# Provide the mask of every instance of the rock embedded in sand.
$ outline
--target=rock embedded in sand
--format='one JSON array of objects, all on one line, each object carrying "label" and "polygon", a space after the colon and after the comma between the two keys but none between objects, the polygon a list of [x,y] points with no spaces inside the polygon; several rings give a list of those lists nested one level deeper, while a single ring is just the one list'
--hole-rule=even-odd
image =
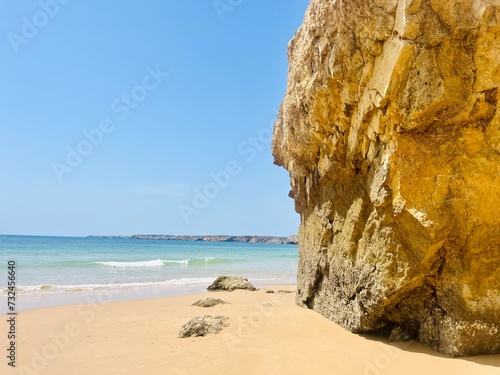
[{"label": "rock embedded in sand", "polygon": [[292,189],[290,193],[300,217],[297,303],[315,310],[354,332],[390,331],[394,339],[414,338],[444,353],[455,356],[500,352],[500,112],[498,108],[498,87],[500,83],[500,7],[495,0],[342,0],[334,1],[312,0],[302,25],[288,46],[290,64],[287,93],[280,109],[274,132],[273,151],[277,164],[285,167],[290,173]]},{"label": "rock embedded in sand", "polygon": [[286,294],[295,293],[294,291],[286,290],[279,290],[275,292],[274,290],[266,290],[266,294],[267,293],[275,294],[273,293],[282,294]]},{"label": "rock embedded in sand", "polygon": [[226,302],[220,299],[216,298],[205,298],[207,299],[198,300],[197,302],[193,303],[193,306],[204,307],[206,308],[215,306],[219,304],[228,304],[228,302]]},{"label": "rock embedded in sand", "polygon": [[228,326],[227,322],[229,318],[222,316],[215,316],[205,315],[201,317],[196,317],[192,319],[182,326],[178,336],[179,338],[196,337],[205,336],[208,334],[218,334],[223,328]]},{"label": "rock embedded in sand", "polygon": [[257,290],[248,280],[248,279],[243,277],[225,276],[219,276],[207,289],[210,291],[232,291],[236,289],[240,289],[253,291]]}]

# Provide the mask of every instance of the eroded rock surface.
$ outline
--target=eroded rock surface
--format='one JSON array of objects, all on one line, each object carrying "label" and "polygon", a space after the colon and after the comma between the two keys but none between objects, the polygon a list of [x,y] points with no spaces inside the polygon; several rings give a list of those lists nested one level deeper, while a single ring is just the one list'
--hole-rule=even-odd
[{"label": "eroded rock surface", "polygon": [[460,356],[500,352],[500,114],[498,110],[498,86],[500,82],[500,2],[493,0],[312,0],[303,24],[289,44],[289,73],[287,93],[280,110],[274,133],[273,151],[277,163],[289,170],[292,186],[291,195],[301,216],[297,303],[315,310],[354,332],[393,331],[392,338],[413,338],[451,356]]},{"label": "eroded rock surface", "polygon": [[192,319],[182,326],[178,336],[179,338],[196,337],[205,336],[209,334],[216,334],[220,333],[223,328],[228,326],[227,322],[229,318],[222,316],[215,316],[205,315],[201,317],[196,317]]}]

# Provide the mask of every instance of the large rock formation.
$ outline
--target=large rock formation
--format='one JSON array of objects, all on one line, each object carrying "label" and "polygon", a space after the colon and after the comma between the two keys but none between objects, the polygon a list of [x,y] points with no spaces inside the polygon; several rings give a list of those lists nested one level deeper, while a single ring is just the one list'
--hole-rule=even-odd
[{"label": "large rock formation", "polygon": [[282,104],[274,132],[273,151],[277,163],[289,170],[292,186],[291,195],[301,216],[297,302],[315,310],[355,332],[386,331],[396,338],[414,338],[444,353],[459,356],[500,352],[500,113],[497,102],[500,79],[500,2],[496,0],[312,0],[303,24],[289,45],[289,74],[287,94]]}]

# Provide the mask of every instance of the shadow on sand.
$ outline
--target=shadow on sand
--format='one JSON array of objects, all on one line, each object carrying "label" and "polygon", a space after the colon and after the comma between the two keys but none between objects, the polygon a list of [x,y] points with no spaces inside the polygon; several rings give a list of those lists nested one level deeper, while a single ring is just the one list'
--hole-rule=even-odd
[{"label": "shadow on sand", "polygon": [[436,351],[416,341],[400,342],[390,342],[388,339],[375,334],[359,334],[359,336],[367,340],[380,342],[382,344],[408,352],[419,353],[441,358],[448,359],[452,361],[467,361],[489,366],[500,368],[500,354],[484,355],[465,357],[451,357]]}]

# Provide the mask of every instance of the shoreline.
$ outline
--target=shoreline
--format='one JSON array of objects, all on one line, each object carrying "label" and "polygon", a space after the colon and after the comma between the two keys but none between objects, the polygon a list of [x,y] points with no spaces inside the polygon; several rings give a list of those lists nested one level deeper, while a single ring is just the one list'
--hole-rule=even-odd
[{"label": "shoreline", "polygon": [[[295,293],[266,293],[266,289],[296,290],[294,285],[274,285],[255,291],[212,292],[127,301],[105,301],[75,305],[62,305],[23,311],[17,314],[16,369],[10,368],[5,357],[0,367],[7,369],[6,374],[90,374],[203,374],[302,374],[306,373],[327,374],[359,374],[364,375],[442,373],[492,375],[500,371],[500,355],[481,356],[464,358],[448,358],[416,342],[390,343],[380,337],[353,334],[314,312],[295,305]],[[219,334],[193,338],[177,338],[179,331],[188,320],[205,314],[227,316],[229,325]],[[207,308],[192,306],[195,301],[208,297],[219,298],[229,303]],[[6,315],[1,316],[0,330],[7,332]]]},{"label": "shoreline", "polygon": [[84,238],[110,239],[128,239],[139,240],[182,241],[205,242],[225,242],[248,243],[288,244],[293,245],[298,245],[298,235],[293,235],[285,237],[281,236],[270,236],[248,235],[177,235],[137,234],[135,235],[89,235]]},{"label": "shoreline", "polygon": [[[163,286],[150,286],[142,288],[104,288],[92,290],[87,290],[42,292],[26,293],[27,294],[18,293],[16,298],[17,310],[19,312],[66,305],[75,305],[83,303],[92,303],[96,301],[121,302],[124,301],[139,301],[148,299],[165,298],[188,295],[202,294],[211,293],[207,290],[208,284],[185,284],[187,285]],[[279,286],[291,287],[297,285],[294,283],[287,284],[283,283],[272,284],[268,282],[264,283],[255,282],[250,280],[257,289],[263,289]],[[0,315],[7,313],[7,295],[0,295]],[[212,281],[216,279],[215,276]]]}]

